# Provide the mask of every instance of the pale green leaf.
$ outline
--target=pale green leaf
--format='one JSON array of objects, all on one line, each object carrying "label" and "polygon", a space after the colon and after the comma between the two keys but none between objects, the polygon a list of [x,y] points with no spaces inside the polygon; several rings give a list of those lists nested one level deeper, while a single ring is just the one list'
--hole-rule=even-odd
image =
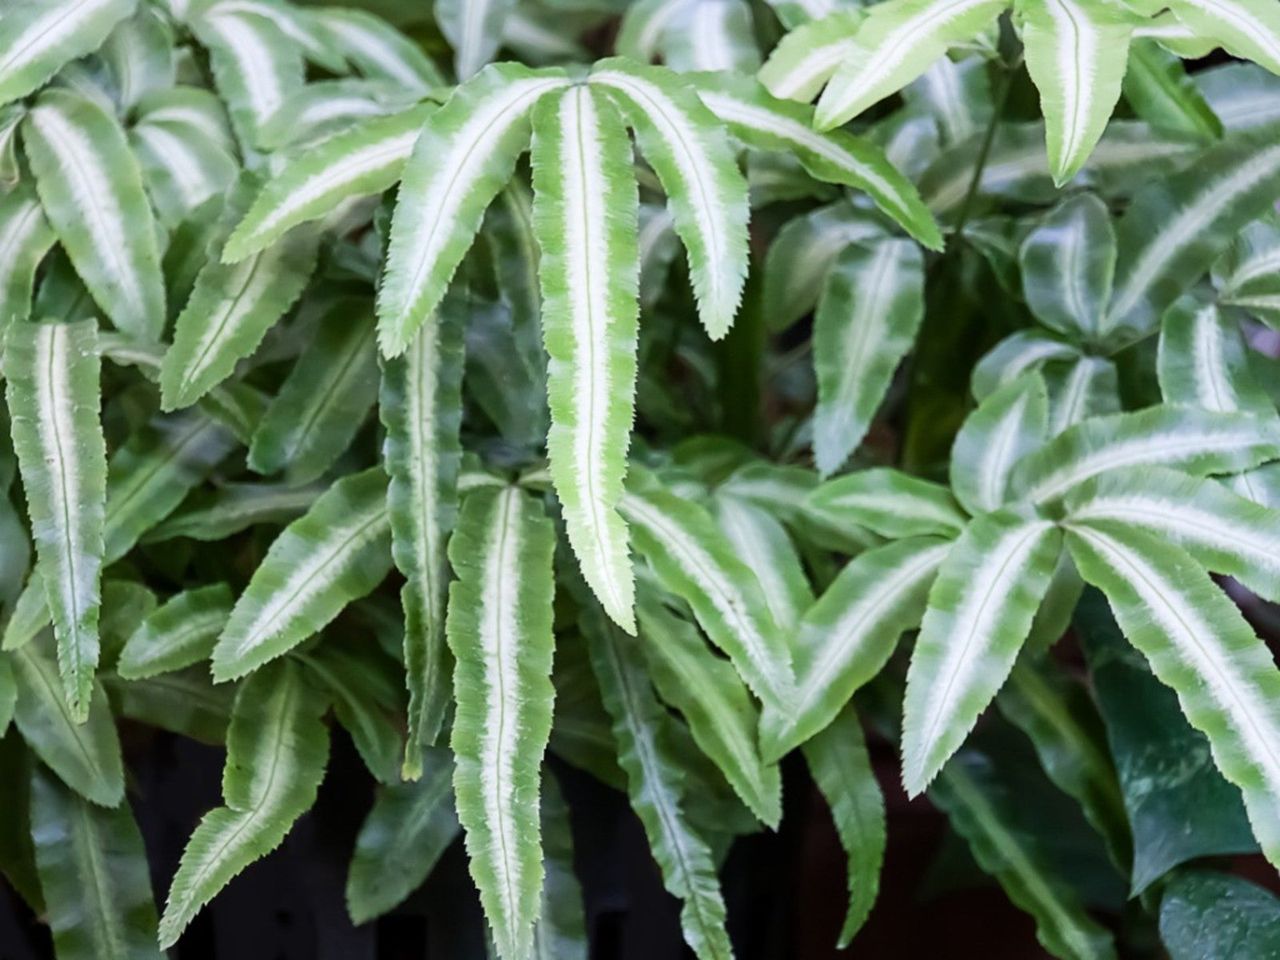
[{"label": "pale green leaf", "polygon": [[105,447],[98,413],[100,360],[97,353],[96,322],[91,320],[68,324],[51,322],[11,324],[6,339],[5,366],[11,427],[38,559],[38,573],[54,623],[63,688],[73,715],[81,721],[88,717],[95,668],[99,658],[98,628],[107,482]]},{"label": "pale green leaf", "polygon": [[770,245],[765,258],[763,292],[765,322],[772,331],[785,330],[817,305],[828,272],[842,250],[852,243],[863,242],[872,245],[886,235],[884,229],[874,216],[846,201],[842,200],[798,216],[784,224]]},{"label": "pale green leaf", "polygon": [[978,517],[970,524],[948,554],[929,593],[929,603],[908,671],[903,727],[903,780],[909,795],[920,794],[968,735],[981,712],[987,707],[1010,672],[1058,562],[1061,538],[1054,524],[1007,510]]},{"label": "pale green leaf", "polygon": [[[305,288],[316,264],[317,242],[313,232],[300,228],[264,250],[234,264],[226,264],[213,257],[206,261],[196,278],[193,292],[175,322],[172,347],[166,352],[160,372],[161,400],[163,409],[182,408],[195,402],[232,374],[236,363],[256,350],[267,330],[289,310]],[[229,201],[224,223],[231,222],[243,210],[253,183],[247,180]]]},{"label": "pale green leaf", "polygon": [[680,72],[699,71],[731,71],[748,75],[754,73],[760,66],[761,59],[756,40],[752,6],[749,0],[696,0],[683,4],[669,25],[664,39],[663,60],[665,65]]},{"label": "pale green leaf", "polygon": [[95,301],[119,328],[143,339],[156,339],[165,324],[165,297],[153,216],[142,186],[140,171],[119,122],[96,103],[68,90],[45,90],[23,122],[23,139],[47,219]]},{"label": "pale green leaf", "polygon": [[619,514],[634,407],[638,329],[637,289],[639,270],[637,195],[632,169],[632,148],[621,118],[603,90],[580,85],[543,99],[534,114],[534,227],[541,252],[540,268],[543,302],[543,336],[548,356],[548,393],[552,421],[547,443],[551,474],[563,511],[568,537],[585,579],[612,619],[629,632],[634,632],[634,586],[626,525]]},{"label": "pale green leaf", "polygon": [[391,566],[389,524],[385,499],[387,477],[376,467],[339,480],[275,540],[238,601],[212,655],[215,681],[238,678],[280,655],[326,626],[349,602],[367,595],[383,580]]},{"label": "pale green leaf", "polygon": [[1123,95],[1138,117],[1159,128],[1181,131],[1208,140],[1219,138],[1223,131],[1223,125],[1197,88],[1180,59],[1162,48],[1155,40],[1135,36],[1129,48],[1128,66],[1123,79]]},{"label": "pale green leaf", "polygon": [[379,342],[383,355],[402,354],[427,316],[439,305],[450,280],[479,229],[484,211],[514,171],[516,161],[528,144],[530,129],[528,117],[539,97],[569,83],[561,71],[536,71],[509,64],[486,67],[474,78],[456,89],[447,103],[428,117],[407,163],[391,228],[386,269],[378,298]]},{"label": "pale green leaf", "polygon": [[257,524],[285,524],[303,514],[323,491],[323,486],[292,487],[287,485],[248,483],[225,484],[214,491],[197,493],[184,502],[181,508],[143,537],[144,542],[156,542],[181,537],[202,541],[219,541]]},{"label": "pale green leaf", "polygon": [[162,956],[156,945],[157,916],[142,836],[127,803],[111,810],[91,805],[71,791],[39,766],[32,770],[30,815],[32,844],[45,905],[44,913],[59,960],[158,960]]},{"label": "pale green leaf", "polygon": [[447,637],[455,659],[454,686],[457,707],[451,743],[455,758],[454,786],[459,817],[464,829],[471,870],[500,956],[510,960],[530,956],[544,875],[539,818],[540,767],[550,732],[554,691],[550,680],[553,648],[552,619],[554,530],[536,501],[516,487],[471,492],[464,502],[448,553],[458,577],[450,586]]},{"label": "pale green leaf", "polygon": [[227,738],[227,758],[223,779],[223,804],[205,815],[188,841],[170,890],[159,928],[160,947],[173,946],[198,911],[247,866],[277,847],[299,817],[313,805],[329,754],[328,730],[322,719],[329,701],[308,682],[300,667],[286,660],[259,671],[239,689]]},{"label": "pale green leaf", "polygon": [[818,397],[813,426],[814,461],[824,477],[838,470],[862,442],[889,389],[898,365],[913,345],[924,315],[924,274],[922,253],[915,243],[902,239],[886,239],[873,243],[852,244],[839,255],[828,274],[814,320],[813,347]]},{"label": "pale green leaf", "polygon": [[1033,328],[1014,333],[999,342],[975,365],[971,378],[971,392],[978,401],[984,401],[998,389],[1007,385],[1028,371],[1042,369],[1045,364],[1057,360],[1070,362],[1082,356],[1079,348],[1043,331]]}]

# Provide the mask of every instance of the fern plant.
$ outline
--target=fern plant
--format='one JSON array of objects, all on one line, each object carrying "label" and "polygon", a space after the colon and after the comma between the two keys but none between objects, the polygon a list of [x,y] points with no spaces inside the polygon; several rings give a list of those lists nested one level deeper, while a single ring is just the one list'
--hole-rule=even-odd
[{"label": "fern plant", "polygon": [[[362,925],[402,905],[461,834],[492,950],[503,959],[587,957],[590,939],[568,817],[592,817],[558,782],[573,767],[626,794],[696,957],[734,956],[722,869],[734,839],[783,822],[782,786],[822,793],[849,861],[844,948],[873,913],[890,820],[875,765],[881,743],[899,747],[901,786],[932,801],[1056,957],[1274,955],[1280,903],[1240,877],[1201,870],[1198,858],[1255,850],[1280,866],[1280,674],[1269,646],[1280,596],[1280,345],[1280,8],[1271,0],[887,0],[866,6],[846,0],[441,0],[394,26],[371,11],[273,0],[19,0],[0,12],[0,312],[7,420],[0,505],[2,872],[49,929],[59,958],[161,956],[239,873],[278,847],[325,787],[332,729],[344,728],[378,789],[346,872],[350,921]],[[220,801],[194,824],[160,911],[128,794],[118,724],[143,724],[226,749]],[[1054,839],[1076,821],[1099,872],[1081,877]]]}]

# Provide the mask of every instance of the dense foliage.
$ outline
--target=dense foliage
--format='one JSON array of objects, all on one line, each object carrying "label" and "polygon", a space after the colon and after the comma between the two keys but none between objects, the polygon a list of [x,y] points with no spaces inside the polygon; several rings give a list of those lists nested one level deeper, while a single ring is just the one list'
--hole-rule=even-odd
[{"label": "dense foliage", "polygon": [[[13,0],[0,9],[0,301],[7,438],[1,447],[0,870],[50,928],[59,958],[156,957],[244,867],[275,849],[317,798],[334,723],[346,729],[379,788],[349,866],[348,910],[361,923],[395,908],[460,832],[498,957],[587,957],[587,937],[564,807],[547,752],[627,793],[698,958],[732,957],[719,871],[735,837],[780,825],[782,760],[798,751],[830,808],[849,862],[848,944],[873,908],[886,841],[884,805],[865,735],[898,743],[906,794],[927,794],[1057,957],[1277,955],[1280,903],[1240,877],[1203,870],[1199,858],[1256,851],[1280,865],[1280,675],[1268,644],[1280,589],[1280,5],[1273,0],[649,0],[437,0],[390,23],[365,10],[261,0]],[[226,746],[221,804],[199,820],[158,913],[117,736],[122,721]]]}]

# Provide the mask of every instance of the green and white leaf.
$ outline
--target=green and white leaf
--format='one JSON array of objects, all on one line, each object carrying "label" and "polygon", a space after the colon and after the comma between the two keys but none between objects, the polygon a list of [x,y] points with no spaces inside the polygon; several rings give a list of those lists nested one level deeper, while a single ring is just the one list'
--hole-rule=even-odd
[{"label": "green and white leaf", "polygon": [[[256,350],[267,330],[289,310],[309,281],[317,260],[317,237],[309,229],[297,229],[264,250],[231,265],[211,256],[199,271],[190,297],[175,322],[172,346],[166,351],[160,372],[161,402],[164,409],[184,408],[197,401],[233,373],[236,363]],[[244,209],[252,183],[247,179],[229,200],[225,222],[232,222]]]},{"label": "green and white leaf", "polygon": [[1135,19],[1123,9],[1101,0],[1017,0],[1014,7],[1020,23],[1028,72],[1038,89],[1045,122],[1050,171],[1057,186],[1067,183],[1081,169],[1100,138],[1119,99],[1128,57],[1128,46]]},{"label": "green and white leaf", "polygon": [[1185,69],[1181,59],[1162,47],[1156,39],[1147,39],[1135,32],[1129,51],[1128,66],[1124,75],[1123,88],[1124,97],[1138,117],[1157,127],[1184,132],[1210,142],[1223,134],[1223,123],[1215,114]]},{"label": "green and white leaf", "polygon": [[982,402],[998,389],[1007,385],[1028,371],[1041,369],[1048,363],[1059,360],[1070,362],[1082,357],[1080,348],[1046,332],[1033,328],[1014,333],[1000,341],[976,364],[971,377],[971,391],[977,401]]},{"label": "green and white leaf", "polygon": [[1025,456],[1041,447],[1047,438],[1048,420],[1048,396],[1044,378],[1034,370],[1009,383],[987,396],[967,419],[956,436],[951,452],[950,475],[951,488],[957,500],[974,516],[998,509],[1009,499],[1014,468]]},{"label": "green and white leaf", "polygon": [[144,842],[128,805],[122,804],[113,810],[92,805],[68,789],[42,767],[34,767],[31,776],[31,839],[45,907],[44,913],[59,960],[160,960],[162,955],[156,945],[157,918]]},{"label": "green and white leaf", "polygon": [[407,92],[424,95],[444,83],[440,73],[419,46],[384,20],[365,11],[351,8],[324,7],[315,9],[313,14],[329,34],[335,47],[366,77],[386,79],[397,83]]},{"label": "green and white leaf", "polygon": [[1124,634],[1148,659],[1157,677],[1175,690],[1188,721],[1208,737],[1215,763],[1226,778],[1242,790],[1251,825],[1269,861],[1280,862],[1280,695],[1280,675],[1272,656],[1228,598],[1185,552],[1145,533],[1116,526],[1072,522],[1066,540],[1082,576],[1104,590]]},{"label": "green and white leaf", "polygon": [[409,697],[409,719],[404,774],[411,777],[419,775],[422,749],[435,742],[452,696],[445,631],[446,603],[450,573],[445,544],[456,518],[461,453],[460,430],[461,422],[462,342],[466,303],[450,294],[427,320],[402,357],[382,360],[379,412],[386,433],[382,458],[389,480],[387,497],[394,563],[406,579],[400,597],[404,613],[404,658]]},{"label": "green and white leaf", "polygon": [[486,208],[512,174],[518,158],[527,146],[530,132],[528,117],[539,97],[570,82],[559,70],[535,70],[509,64],[486,67],[474,78],[456,89],[447,102],[428,117],[404,170],[397,206],[392,221],[386,268],[378,299],[379,342],[383,355],[394,356],[403,352],[426,317],[438,306],[453,275],[479,229]]},{"label": "green and white leaf", "polygon": [[342,478],[316,500],[306,514],[289,525],[274,542],[236,604],[212,655],[213,671],[216,682],[241,677],[321,630],[349,603],[370,593],[391,570],[390,534],[386,503],[386,476],[379,468]]},{"label": "green and white leaf", "polygon": [[221,486],[215,491],[198,493],[187,500],[181,508],[143,537],[144,542],[157,542],[180,537],[206,542],[222,540],[250,527],[261,524],[285,524],[303,514],[323,491],[323,485],[293,487],[283,484],[230,483]]},{"label": "green and white leaf", "polygon": [[911,537],[865,551],[848,563],[800,622],[793,644],[799,692],[798,705],[793,720],[766,709],[761,728],[761,749],[766,761],[776,760],[830,725],[858,688],[873,678],[887,662],[903,633],[919,625],[931,583],[952,546],[951,541],[933,537]]},{"label": "green and white leaf", "polygon": [[44,91],[23,122],[23,141],[47,219],[93,298],[118,328],[143,339],[157,339],[165,321],[165,295],[152,212],[144,192],[139,168],[118,121],[95,102],[63,88]]},{"label": "green and white leaf", "polygon": [[590,83],[610,90],[636,136],[638,146],[663,186],[677,233],[685,247],[701,322],[712,340],[723,337],[730,328],[740,302],[747,269],[747,223],[749,216],[747,186],[723,127],[690,86],[669,71],[616,58],[602,61],[591,70]]},{"label": "green and white leaf", "polygon": [[1147,466],[1137,470],[1118,470],[1101,475],[1074,489],[1066,499],[1068,520],[1093,525],[1121,524],[1142,529],[1153,536],[1180,546],[1205,567],[1217,573],[1233,577],[1267,600],[1280,598],[1280,554],[1275,549],[1280,540],[1280,514],[1232,492],[1215,480],[1187,476],[1167,469]]},{"label": "green and white leaf", "polygon": [[636,644],[600,616],[588,617],[587,639],[592,663],[606,710],[611,719],[618,760],[626,775],[627,791],[632,805],[643,826],[667,891],[683,901],[681,922],[684,938],[699,960],[732,960],[733,952],[725,926],[725,908],[711,850],[690,824],[685,808],[685,774],[672,748],[670,728],[672,721],[657,700],[647,680]]},{"label": "green and white leaf", "polygon": [[268,247],[298,224],[325,217],[352,197],[380,193],[397,183],[425,121],[437,108],[425,104],[390,116],[364,120],[314,146],[308,146],[286,159],[280,171],[263,187],[228,239],[222,255],[227,262],[238,262]]},{"label": "green and white leaf", "polygon": [[35,272],[55,241],[55,235],[44,215],[39,199],[29,185],[19,184],[0,198],[0,336],[14,321],[25,321],[31,312]]},{"label": "green and white leaf", "polygon": [[227,757],[223,780],[224,805],[208,812],[196,828],[185,847],[159,927],[159,942],[163,949],[175,943],[197,912],[247,866],[278,847],[298,817],[312,806],[328,759],[328,730],[322,719],[329,702],[307,679],[298,665],[287,660],[259,670],[239,689],[227,737]]},{"label": "green and white leaf", "polygon": [[1208,38],[1218,42],[1228,52],[1243,59],[1251,60],[1275,74],[1280,74],[1280,10],[1266,0],[1170,0],[1169,6],[1177,18],[1189,27],[1197,37]]},{"label": "green and white leaf", "polygon": [[1057,565],[1062,537],[1053,523],[1009,510],[987,514],[972,521],[948,554],[929,593],[929,603],[908,671],[903,727],[903,782],[910,796],[923,791],[964,740],[1009,674]]},{"label": "green and white leaf", "polygon": [[547,445],[551,473],[563,511],[568,537],[585,579],[612,619],[629,632],[634,632],[634,585],[626,525],[617,509],[622,496],[634,406],[638,335],[638,197],[632,170],[632,150],[622,119],[604,91],[581,85],[542,99],[534,113],[534,227],[541,252],[539,271],[543,298],[543,339],[549,359],[547,377],[551,424]]},{"label": "green and white leaf", "polygon": [[255,471],[265,475],[283,472],[289,484],[305,484],[321,477],[348,448],[377,400],[378,384],[374,318],[366,300],[339,299],[328,310],[262,418],[252,438],[246,463]]},{"label": "green and white leaf", "polygon": [[849,906],[837,943],[837,949],[845,949],[866,920],[877,897],[887,838],[885,803],[870,760],[861,726],[852,707],[846,707],[832,723],[805,744],[804,753],[810,772],[828,804],[847,860]]},{"label": "green and white leaf", "polygon": [[99,683],[94,681],[86,720],[74,716],[61,689],[58,666],[42,642],[32,642],[8,656],[18,686],[13,723],[34,754],[66,784],[86,799],[100,806],[116,807],[124,798],[124,778],[119,740],[106,696]]},{"label": "green and white leaf", "polygon": [[840,63],[818,102],[815,122],[818,129],[830,129],[841,125],[920,76],[951,47],[971,39],[984,30],[1007,5],[1006,0],[891,0],[887,3],[873,6],[859,26],[849,49],[843,52]]},{"label": "green and white leaf", "polygon": [[1239,322],[1225,316],[1217,305],[1187,294],[1165,312],[1162,323],[1157,362],[1157,371],[1161,392],[1166,402],[1191,405],[1218,412],[1245,411],[1262,415],[1273,414],[1276,406],[1249,369],[1249,351],[1241,335]]},{"label": "green and white leaf", "polygon": [[843,199],[793,218],[781,227],[765,256],[763,291],[765,322],[772,331],[784,330],[817,306],[828,272],[840,253],[851,243],[865,242],[870,245],[885,237],[885,229],[873,215]]},{"label": "green and white leaf", "polygon": [[759,710],[734,668],[711,650],[695,626],[664,607],[654,596],[643,597],[639,606],[640,645],[651,678],[663,700],[682,714],[698,747],[714,762],[741,800],[767,825],[775,830],[782,816],[780,772],[776,764],[765,764],[756,745]]},{"label": "green and white leaf", "polygon": [[784,36],[759,72],[759,80],[777,98],[806,102],[812,101],[848,57],[854,52],[858,31],[866,15],[862,9],[853,7],[798,26]]},{"label": "green and white leaf", "polygon": [[97,53],[106,64],[114,80],[119,105],[126,114],[149,94],[173,87],[176,80],[175,48],[173,31],[166,20],[152,7],[144,5],[131,17],[118,23]]},{"label": "green and white leaf", "polygon": [[1165,466],[1199,475],[1238,472],[1280,457],[1280,426],[1273,417],[1261,418],[1245,413],[1220,413],[1189,407],[1158,405],[1142,410],[1089,419],[1074,426],[1023,459],[1015,471],[1011,490],[1036,502],[1055,499],[1089,478],[1110,470],[1138,466]]},{"label": "green and white leaf", "polygon": [[682,4],[672,21],[664,37],[663,63],[675,71],[722,71],[753,75],[762,63],[756,38],[752,7],[748,0],[696,0]]},{"label": "green and white leaf", "polygon": [[1232,139],[1205,152],[1190,171],[1154,181],[1135,196],[1120,223],[1117,233],[1119,251],[1115,290],[1101,331],[1122,331],[1131,338],[1154,330],[1164,310],[1202,275],[1243,226],[1269,210],[1280,187],[1280,146],[1273,137],[1259,135]]},{"label": "green and white leaf", "polygon": [[1018,253],[1023,292],[1027,303],[1039,322],[1064,335],[1089,340],[1097,336],[1111,296],[1116,257],[1116,239],[1106,204],[1091,193],[1079,193],[1065,200],[1048,213],[1025,238]]},{"label": "green and white leaf", "polygon": [[759,582],[765,602],[776,624],[784,631],[790,631],[813,602],[813,593],[799,555],[781,523],[766,509],[732,495],[722,495],[718,493],[709,506],[718,525],[739,557],[748,558]]},{"label": "green and white leaf", "polygon": [[830,517],[838,517],[851,524],[861,526],[889,539],[933,535],[951,538],[961,532],[969,519],[947,487],[889,468],[872,468],[856,471],[827,481],[808,494],[807,503]]},{"label": "green and white leaf", "polygon": [[245,147],[261,147],[264,130],[289,98],[303,87],[304,66],[301,48],[272,19],[250,10],[222,9],[223,4],[216,4],[192,24],[192,30],[208,52],[217,90],[228,108],[238,138]]},{"label": "green and white leaf", "polygon": [[814,459],[820,473],[826,477],[839,469],[861,443],[885,397],[900,362],[913,345],[924,315],[924,261],[918,245],[905,239],[885,239],[875,243],[852,244],[839,255],[828,274],[814,320],[813,348],[818,397],[813,424]]},{"label": "green and white leaf", "polygon": [[100,361],[97,352],[96,323],[90,320],[73,323],[13,323],[6,337],[5,364],[8,403],[14,447],[22,477],[38,561],[38,574],[54,623],[63,688],[72,715],[80,722],[88,716],[94,673],[99,657],[100,580],[103,561],[107,469],[104,440],[98,413]]},{"label": "green and white leaf", "polygon": [[434,0],[434,13],[439,28],[454,49],[455,74],[460,82],[468,80],[495,56],[501,44],[503,24],[516,5],[515,0]]},{"label": "green and white leaf", "polygon": [[637,552],[647,560],[661,586],[687,601],[709,639],[728,655],[751,690],[764,702],[788,716],[792,711],[796,689],[785,639],[768,608],[754,574],[703,508],[668,491],[650,474],[633,464],[622,506],[623,516],[631,523]]},{"label": "green and white leaf", "polygon": [[130,636],[120,654],[115,670],[122,679],[137,680],[175,671],[207,659],[231,612],[233,599],[230,589],[225,583],[216,583],[177,594],[148,616],[139,629]]},{"label": "green and white leaf", "polygon": [[1043,371],[1049,397],[1048,437],[1053,438],[1086,419],[1116,413],[1121,409],[1118,370],[1111,360],[1099,356],[1082,355],[1071,361],[1049,363]]},{"label": "green and white leaf", "polygon": [[447,635],[455,660],[454,687],[457,706],[451,743],[455,757],[454,788],[472,873],[500,956],[509,959],[530,956],[544,876],[539,811],[541,762],[549,738],[554,690],[550,680],[554,642],[552,623],[554,529],[536,501],[517,487],[476,490],[465,499],[448,551],[458,578],[450,586]]},{"label": "green and white leaf", "polygon": [[237,159],[217,142],[209,138],[202,129],[183,123],[154,121],[148,115],[134,125],[128,135],[148,192],[163,223],[174,228],[186,219],[207,200],[226,191],[235,180],[238,170]]},{"label": "green and white leaf", "polygon": [[22,98],[38,89],[64,65],[97,49],[116,25],[132,13],[138,0],[54,0],[54,2],[17,4],[7,9],[0,23],[0,105]]}]

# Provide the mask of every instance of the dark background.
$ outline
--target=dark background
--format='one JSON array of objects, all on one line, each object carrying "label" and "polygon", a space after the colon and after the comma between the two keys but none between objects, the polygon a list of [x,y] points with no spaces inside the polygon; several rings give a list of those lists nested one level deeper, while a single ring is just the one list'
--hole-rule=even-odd
[{"label": "dark background", "polygon": [[[827,809],[797,756],[784,763],[785,814],[781,831],[742,838],[736,843],[721,875],[738,960],[821,960],[843,956],[867,960],[946,956],[980,945],[984,960],[1037,960],[1048,955],[1036,944],[1033,921],[1010,904],[999,889],[956,856],[960,846],[946,839],[945,820],[924,800],[908,802],[897,785],[896,760],[888,743],[872,743],[872,753],[888,805],[888,847],[879,901],[848,953],[834,950],[846,903],[845,861]],[[358,928],[351,926],[343,898],[346,868],[360,823],[372,800],[372,783],[344,732],[334,726],[331,762],[315,809],[302,818],[280,849],[241,873],[194,921],[170,956],[183,960],[484,960],[482,919],[459,839],[422,887],[392,914]],[[593,960],[679,960],[691,956],[680,939],[677,901],[665,893],[639,823],[623,796],[585,774],[552,760],[571,809],[578,875],[583,883]],[[126,761],[132,776],[129,797],[148,849],[156,896],[162,901],[190,832],[202,814],[219,803],[223,750],[124,722]],[[48,932],[0,879],[0,960],[35,960],[53,956]]]}]

